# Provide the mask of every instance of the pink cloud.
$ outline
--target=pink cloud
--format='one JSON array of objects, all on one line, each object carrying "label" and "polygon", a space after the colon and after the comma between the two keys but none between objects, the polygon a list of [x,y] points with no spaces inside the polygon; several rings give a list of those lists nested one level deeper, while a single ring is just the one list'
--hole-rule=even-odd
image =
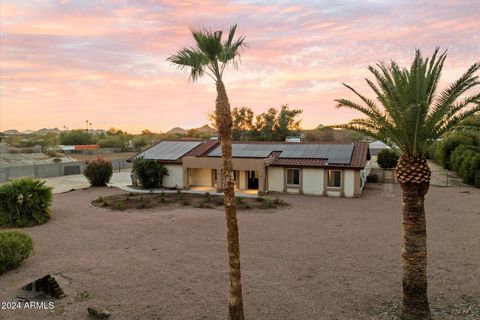
[{"label": "pink cloud", "polygon": [[249,46],[243,53],[241,69],[227,71],[225,80],[232,106],[249,106],[258,112],[286,103],[303,109],[304,127],[348,121],[358,115],[346,110],[335,109],[333,99],[350,95],[340,84],[346,82],[362,90],[366,89],[363,78],[369,74],[365,67],[380,60],[396,59],[403,64],[408,64],[416,47],[428,53],[437,45],[450,50],[442,83],[453,80],[480,57],[479,37],[480,23],[476,15],[480,10],[480,3],[448,2],[432,6],[427,3],[407,2],[394,5],[388,3],[328,1],[320,5],[312,1],[300,1],[290,4],[241,1],[137,1],[126,4],[111,0],[95,1],[30,2],[7,0],[1,2],[0,75],[0,131],[15,127],[21,130],[56,126],[81,127],[87,118],[98,127],[114,126],[137,132],[145,128],[162,132],[176,126],[197,126],[206,123],[206,112],[213,109],[215,94],[213,84],[206,79],[194,84],[187,84],[187,74],[178,71],[164,60],[180,48],[193,44],[188,27],[206,27],[227,29],[233,23],[239,23],[238,33],[246,35]]}]

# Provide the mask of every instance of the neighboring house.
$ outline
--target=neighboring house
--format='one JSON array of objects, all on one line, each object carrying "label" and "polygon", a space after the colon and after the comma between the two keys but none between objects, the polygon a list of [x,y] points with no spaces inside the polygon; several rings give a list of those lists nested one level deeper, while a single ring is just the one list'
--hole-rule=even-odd
[{"label": "neighboring house", "polygon": [[[258,190],[258,194],[264,194],[270,192],[275,192],[338,197],[356,197],[360,196],[370,169],[370,157],[368,142],[343,143],[333,142],[322,143],[302,142],[295,143],[287,142],[234,142],[232,148],[235,185],[237,189]],[[135,156],[159,161],[168,169],[168,176],[164,177],[163,183],[164,187],[185,189],[196,188],[204,190],[211,189],[218,192],[222,192],[221,157],[220,140],[163,140]]]},{"label": "neighboring house", "polygon": [[377,140],[375,141],[374,141],[369,144],[370,154],[373,156],[377,155],[381,150],[387,149],[391,149],[388,145],[378,140]]}]

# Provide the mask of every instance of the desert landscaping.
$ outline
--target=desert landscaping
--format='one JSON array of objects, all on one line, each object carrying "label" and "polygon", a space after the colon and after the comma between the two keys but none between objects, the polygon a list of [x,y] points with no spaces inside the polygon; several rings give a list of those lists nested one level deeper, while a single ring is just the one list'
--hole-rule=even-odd
[{"label": "desert landscaping", "polygon": [[[0,319],[44,318],[49,319],[85,319],[88,307],[104,307],[110,311],[113,319],[223,319],[227,318],[226,297],[228,275],[226,266],[225,220],[222,208],[215,209],[187,208],[160,208],[120,211],[88,205],[99,197],[124,194],[122,190],[104,187],[79,190],[55,195],[50,223],[25,229],[35,242],[35,253],[18,268],[0,276],[0,301],[14,301],[24,294],[20,287],[46,274],[54,274],[67,296],[55,301],[55,310],[1,310]],[[362,198],[352,199],[289,195],[279,195],[291,208],[239,211],[239,221],[246,317],[257,320],[284,319],[394,319],[401,304],[401,206],[399,186],[390,184],[368,184]],[[480,235],[478,231],[480,216],[480,189],[449,187],[432,187],[426,199],[426,207],[428,223],[429,277],[429,293],[434,319],[478,319],[480,307],[478,288],[480,284]]]}]

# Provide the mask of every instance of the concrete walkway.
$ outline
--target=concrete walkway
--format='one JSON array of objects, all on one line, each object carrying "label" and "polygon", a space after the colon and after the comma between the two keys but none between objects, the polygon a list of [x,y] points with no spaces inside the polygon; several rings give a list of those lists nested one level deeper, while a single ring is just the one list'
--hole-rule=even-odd
[{"label": "concrete walkway", "polygon": [[[88,181],[83,174],[78,175],[71,175],[48,178],[45,178],[46,184],[54,188],[54,193],[61,193],[70,191],[73,189],[81,189],[88,188],[90,185]],[[178,191],[167,189],[139,189],[128,186],[131,185],[130,170],[128,169],[120,172],[114,172],[108,186],[117,188],[127,192],[140,193],[175,193]],[[204,194],[208,192],[212,195],[223,195],[223,193],[216,192],[214,188],[202,187],[193,187],[189,190],[182,190],[183,193]],[[236,190],[235,192],[236,196],[256,198],[257,196],[257,190]]]},{"label": "concrete walkway", "polygon": [[[54,193],[61,193],[69,191],[73,189],[79,189],[88,188],[90,185],[88,181],[82,173],[78,175],[71,175],[55,177],[48,178],[44,178],[46,185],[50,186],[54,188]],[[130,171],[131,170],[127,169],[119,172],[114,172],[110,181],[109,186],[112,186],[116,187],[124,185],[125,186],[131,183],[130,175]]]}]

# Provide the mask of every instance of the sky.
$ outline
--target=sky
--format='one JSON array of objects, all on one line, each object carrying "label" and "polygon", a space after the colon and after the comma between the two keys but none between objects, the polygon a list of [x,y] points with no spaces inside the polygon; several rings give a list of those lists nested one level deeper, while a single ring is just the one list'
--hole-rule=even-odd
[{"label": "sky", "polygon": [[353,97],[341,83],[346,83],[368,95],[373,96],[366,88],[364,78],[369,76],[368,65],[393,59],[406,66],[411,62],[416,47],[429,56],[437,45],[449,52],[442,77],[442,87],[454,81],[473,63],[480,60],[480,1],[421,1],[384,0],[358,1],[224,1],[70,0],[55,1],[41,0],[1,0],[0,32],[0,131],[15,128],[21,130],[57,127],[83,128],[88,119],[94,128],[118,128],[137,133],[144,129],[164,132],[176,126],[190,128],[209,123],[205,113],[213,110],[216,95],[214,82],[208,77],[195,83],[188,82],[188,73],[177,70],[166,59],[183,47],[194,45],[189,28],[207,27],[213,30],[227,30],[234,23],[238,23],[237,34],[246,36],[248,47],[241,52],[241,63],[238,70],[232,68],[225,71],[224,80],[232,107],[250,106],[257,114],[284,104],[303,110],[302,128],[347,122],[360,116],[352,110],[335,108],[334,98]]}]

